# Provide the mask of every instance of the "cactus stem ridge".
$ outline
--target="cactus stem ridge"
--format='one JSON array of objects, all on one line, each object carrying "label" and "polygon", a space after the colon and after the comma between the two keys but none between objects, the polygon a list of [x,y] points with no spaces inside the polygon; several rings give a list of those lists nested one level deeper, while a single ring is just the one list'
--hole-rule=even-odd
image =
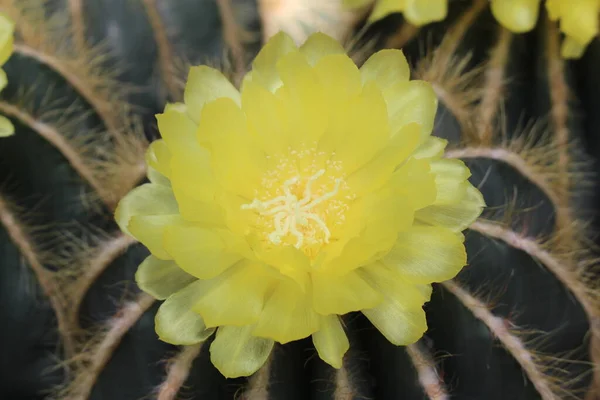
[{"label": "cactus stem ridge", "polygon": [[2,0],[0,7],[15,22],[18,35],[14,45],[14,53],[33,59],[49,68],[58,74],[73,87],[94,110],[102,121],[111,135],[118,136],[125,127],[121,115],[121,110],[127,106],[124,95],[133,89],[125,84],[117,81],[115,77],[119,71],[114,68],[108,71],[102,66],[108,57],[102,46],[85,46],[81,48],[74,48],[73,41],[73,32],[69,22],[70,16],[65,12],[59,12],[48,15],[36,11],[44,7],[48,0],[26,1]]},{"label": "cactus stem ridge", "polygon": [[537,390],[543,400],[558,400],[560,399],[548,376],[546,376],[541,365],[537,363],[536,356],[528,349],[523,341],[516,335],[512,333],[506,325],[505,319],[494,315],[490,310],[488,306],[462,288],[456,283],[452,281],[447,281],[441,284],[451,293],[468,309],[472,312],[474,316],[484,323],[494,336],[515,359],[519,363],[531,382]]},{"label": "cactus stem ridge", "polygon": [[88,398],[100,374],[118,347],[123,337],[154,303],[155,299],[144,293],[140,293],[135,300],[127,302],[114,316],[106,322],[102,333],[94,336],[88,344],[84,346],[80,354],[72,360],[76,364],[74,379],[58,395],[61,400],[79,400]]},{"label": "cactus stem ridge", "polygon": [[450,398],[443,381],[440,377],[434,361],[429,353],[418,342],[407,346],[406,350],[417,372],[419,381],[422,386],[424,391],[430,400],[449,400]]},{"label": "cactus stem ridge", "polygon": [[243,34],[242,28],[237,21],[231,1],[232,0],[216,0],[220,15],[223,28],[223,38],[231,53],[233,64],[234,76],[236,85],[239,85],[246,71],[246,57],[242,38]]},{"label": "cactus stem ridge", "polygon": [[485,73],[484,83],[481,102],[478,114],[480,117],[477,130],[479,137],[480,143],[491,144],[494,136],[494,130],[493,126],[495,117],[500,106],[501,108],[502,97],[504,93],[505,85],[505,71],[509,58],[510,46],[514,35],[508,30],[500,26],[497,43],[492,50]]},{"label": "cactus stem ridge", "polygon": [[83,11],[83,7],[82,0],[68,0],[68,6],[71,17],[72,33],[73,37],[73,41],[76,49],[80,50],[85,48],[86,44],[85,31],[85,27]]},{"label": "cactus stem ridge", "polygon": [[96,171],[90,165],[90,161],[86,160],[84,154],[86,149],[71,142],[66,136],[59,133],[59,128],[53,126],[45,122],[40,118],[36,118],[25,110],[15,105],[4,101],[0,101],[0,111],[5,114],[16,119],[36,132],[61,152],[63,156],[67,159],[73,168],[90,186],[98,196],[102,199],[104,203],[109,204],[113,193],[107,193],[102,182],[98,179]]},{"label": "cactus stem ridge", "polygon": [[65,357],[72,357],[75,353],[75,344],[67,317],[64,312],[63,299],[57,285],[54,274],[43,266],[40,255],[36,249],[33,241],[26,232],[26,228],[17,218],[10,205],[7,200],[0,196],[0,223],[6,230],[11,240],[16,246],[21,254],[27,262],[34,273],[41,289],[48,300],[56,316],[58,332],[60,336]]},{"label": "cactus stem ridge", "polygon": [[271,374],[273,358],[273,354],[271,354],[265,363],[255,374],[250,377],[247,388],[245,390],[241,398],[245,400],[269,400],[269,385]]},{"label": "cactus stem ridge", "polygon": [[180,352],[173,358],[169,362],[167,374],[165,381],[159,386],[156,399],[159,400],[175,400],[178,394],[185,382],[189,374],[193,362],[198,356],[205,342],[202,342],[195,345],[186,346],[182,347]]},{"label": "cactus stem ridge", "polygon": [[79,328],[79,313],[81,305],[89,289],[106,268],[108,268],[115,259],[122,254],[132,245],[136,243],[134,239],[122,233],[120,233],[114,236],[101,241],[96,246],[86,246],[76,253],[76,259],[67,259],[64,263],[64,269],[69,271],[70,275],[74,272],[68,268],[74,265],[78,266],[78,275],[74,278],[68,275],[68,282],[64,285],[68,285],[68,289],[64,291],[69,295],[69,303],[68,312],[71,323],[75,328]]},{"label": "cactus stem ridge", "polygon": [[142,0],[142,3],[148,17],[149,24],[152,28],[158,53],[158,61],[160,74],[165,85],[168,95],[171,100],[179,100],[182,94],[181,89],[177,83],[174,73],[173,61],[174,55],[173,49],[171,44],[164,24],[161,16],[157,8],[156,0]]},{"label": "cactus stem ridge", "polygon": [[354,398],[355,392],[350,378],[348,369],[342,364],[342,367],[335,372],[335,385],[334,400],[351,400]]}]

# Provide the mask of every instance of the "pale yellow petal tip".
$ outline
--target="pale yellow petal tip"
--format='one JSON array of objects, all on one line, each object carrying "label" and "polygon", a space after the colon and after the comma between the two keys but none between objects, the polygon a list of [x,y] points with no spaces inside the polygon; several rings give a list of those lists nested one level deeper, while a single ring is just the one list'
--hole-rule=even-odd
[{"label": "pale yellow petal tip", "polygon": [[8,137],[14,135],[15,131],[14,125],[12,123],[9,119],[3,116],[0,116],[0,137]]},{"label": "pale yellow petal tip", "polygon": [[539,11],[539,0],[493,0],[491,6],[492,13],[497,20],[507,29],[515,33],[522,33],[531,31],[537,23]]}]

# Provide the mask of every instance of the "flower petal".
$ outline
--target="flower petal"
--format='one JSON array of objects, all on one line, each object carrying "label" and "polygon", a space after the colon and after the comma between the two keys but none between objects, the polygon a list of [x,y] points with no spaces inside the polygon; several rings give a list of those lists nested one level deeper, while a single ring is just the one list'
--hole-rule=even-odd
[{"label": "flower petal", "polygon": [[312,335],[313,343],[321,359],[322,359],[333,367],[338,369],[342,367],[343,363],[343,358],[349,347],[349,342],[338,316],[334,315],[322,316],[320,324],[321,328]]},{"label": "flower petal", "polygon": [[5,71],[4,70],[0,68],[0,91],[4,89],[7,85],[8,83],[8,79]]},{"label": "flower petal", "polygon": [[395,271],[412,282],[428,284],[434,282],[442,282],[454,278],[467,262],[463,236],[447,229],[438,227],[416,226],[405,232],[401,232],[396,243],[390,252],[381,261]]},{"label": "flower petal", "polygon": [[241,101],[240,93],[226,77],[219,70],[205,66],[194,66],[190,68],[184,94],[184,101],[187,107],[189,117],[196,123],[200,122],[201,112],[205,104],[220,98],[228,98],[239,105]]},{"label": "flower petal", "polygon": [[286,279],[280,281],[270,298],[267,301],[260,318],[253,332],[254,335],[270,338],[282,344],[307,337],[315,332],[319,329],[319,318],[313,309],[312,305],[312,301],[310,293],[304,293],[298,285],[294,282]]},{"label": "flower petal", "polygon": [[138,286],[145,292],[159,300],[165,299],[174,293],[186,287],[196,279],[178,267],[174,261],[168,260],[161,260],[150,254],[139,266],[135,275],[135,279]]},{"label": "flower petal", "polygon": [[191,310],[191,306],[194,304],[201,292],[198,291],[198,286],[201,281],[197,281],[190,284],[182,290],[175,293],[168,297],[166,301],[161,305],[155,317],[155,328],[160,340],[177,345],[189,345],[201,342],[207,339],[214,331],[214,329],[207,329],[201,316]]},{"label": "flower petal", "polygon": [[273,155],[284,152],[290,144],[290,142],[284,122],[282,105],[274,94],[259,84],[251,80],[244,82],[242,90],[242,108],[247,119],[249,131],[266,153]]},{"label": "flower petal", "polygon": [[383,92],[386,103],[392,132],[398,131],[401,127],[413,122],[418,123],[421,127],[421,141],[424,141],[432,132],[438,101],[432,87],[428,82],[416,80],[405,82],[398,82]]},{"label": "flower petal", "polygon": [[315,272],[311,273],[313,285],[313,304],[315,311],[322,315],[335,314],[342,315],[353,311],[357,311],[367,308],[373,308],[383,300],[383,297],[374,289],[360,276],[354,271],[341,275],[334,275],[330,274],[326,272]]},{"label": "flower petal", "polygon": [[277,64],[277,70],[284,84],[276,93],[277,99],[282,105],[282,111],[286,129],[285,133],[292,147],[299,147],[301,143],[312,144],[319,140],[325,131],[329,114],[328,105],[324,96],[326,92],[319,81],[315,70],[311,67],[303,54],[298,51],[285,55]]},{"label": "flower petal", "polygon": [[286,32],[279,32],[268,40],[268,41],[262,48],[256,57],[252,64],[252,68],[251,79],[262,85],[267,89],[273,92],[283,84],[276,68],[277,61],[287,53],[298,50],[292,38]]},{"label": "flower petal", "polygon": [[178,206],[171,188],[162,185],[150,184],[144,184],[134,189],[125,196],[119,203],[115,212],[115,219],[121,230],[127,234],[132,235],[128,229],[130,219],[134,216],[174,215],[179,213]]},{"label": "flower petal", "polygon": [[0,65],[2,65],[8,60],[11,55],[13,51],[13,44],[14,38],[13,36],[15,23],[8,18],[4,15],[0,13]]},{"label": "flower petal", "polygon": [[447,140],[438,137],[430,136],[416,149],[412,155],[415,159],[428,158],[434,158],[441,157],[443,154],[448,142]]},{"label": "flower petal", "polygon": [[384,98],[375,83],[368,83],[364,88],[357,102],[348,111],[349,128],[344,138],[337,146],[333,159],[341,161],[344,169],[348,174],[357,170],[375,156],[387,143],[391,137]]},{"label": "flower petal", "polygon": [[152,183],[164,184],[165,185],[170,185],[169,179],[171,167],[170,168],[171,155],[167,145],[164,140],[156,140],[150,144],[145,155],[145,159],[148,170],[148,177]]},{"label": "flower petal", "polygon": [[363,65],[360,69],[363,84],[373,81],[377,84],[380,90],[385,90],[395,83],[408,81],[410,74],[408,63],[402,51],[397,49],[384,49],[373,54]]},{"label": "flower petal", "polygon": [[0,116],[0,137],[5,137],[12,136],[14,133],[14,126],[11,121],[7,118],[3,116]]},{"label": "flower petal", "polygon": [[407,0],[376,0],[375,5],[368,19],[369,22],[374,22],[379,20],[389,15],[394,13],[398,13],[404,10],[405,4]]},{"label": "flower petal", "polygon": [[577,59],[581,57],[585,51],[587,44],[583,44],[580,42],[569,36],[566,36],[562,43],[561,50],[561,56],[567,59]]},{"label": "flower petal", "polygon": [[249,260],[243,260],[215,278],[208,280],[203,280],[200,286],[201,296],[192,309],[203,317],[207,327],[214,327],[226,325],[237,326],[255,324],[263,310],[266,294],[273,286],[276,281],[263,265]]},{"label": "flower petal", "polygon": [[180,215],[176,214],[172,215],[140,215],[132,216],[128,225],[130,234],[147,247],[150,252],[155,256],[166,261],[172,259],[171,255],[166,251],[163,245],[163,238],[165,231],[168,227],[182,223],[183,221]]},{"label": "flower petal", "polygon": [[560,28],[567,36],[572,37],[574,41],[585,46],[598,34],[599,24],[600,3],[596,0],[584,0],[575,2],[563,10],[560,20]]},{"label": "flower petal", "polygon": [[218,329],[215,340],[211,344],[210,351],[211,361],[224,377],[229,378],[234,378],[244,376],[249,376],[255,372],[265,363],[272,351],[274,344],[272,340],[252,336],[252,326],[235,327],[233,326],[225,326]]},{"label": "flower petal", "polygon": [[411,158],[399,168],[394,173],[390,179],[388,185],[397,197],[404,199],[405,207],[410,206],[414,211],[430,205],[435,201],[437,194],[437,190],[435,182],[435,176],[431,171],[431,163],[426,159],[419,159]]},{"label": "flower petal", "polygon": [[308,37],[308,39],[301,45],[299,49],[306,57],[310,65],[314,65],[321,59],[326,56],[334,54],[346,54],[345,50],[339,42],[331,37],[321,32],[316,32]]},{"label": "flower petal", "polygon": [[404,16],[408,22],[418,26],[427,24],[429,23],[443,20],[447,16],[448,6],[448,0],[431,0],[427,1],[419,0],[406,0],[406,5],[404,11]]},{"label": "flower petal", "polygon": [[175,154],[179,157],[193,158],[197,153],[202,150],[196,138],[197,124],[188,117],[186,106],[172,106],[166,108],[164,113],[156,115],[157,122],[160,133],[171,154]]},{"label": "flower petal", "polygon": [[470,184],[467,180],[471,175],[470,171],[463,161],[456,159],[440,159],[431,161],[431,171],[435,176],[436,189],[437,193],[435,204],[439,205],[444,204],[454,203],[458,202],[465,197],[466,191]]},{"label": "flower petal", "polygon": [[202,117],[199,129],[199,136],[208,139],[212,155],[211,162],[216,179],[228,191],[241,195],[250,199],[254,197],[255,191],[266,168],[266,155],[251,138],[247,131],[246,119],[240,108],[231,99],[220,99],[207,104],[202,111]]},{"label": "flower petal", "polygon": [[491,0],[491,9],[494,16],[502,25],[511,31],[517,33],[527,32],[533,29],[537,22],[539,10],[540,0]]},{"label": "flower petal", "polygon": [[222,230],[201,228],[201,227],[178,224],[169,227],[164,234],[164,247],[183,270],[199,279],[210,279],[220,274],[242,258],[234,247],[232,235]]},{"label": "flower petal", "polygon": [[482,211],[485,206],[485,202],[480,191],[469,184],[466,191],[465,197],[457,203],[451,204],[445,204],[439,205],[435,204],[419,210],[415,214],[415,219],[422,222],[435,226],[441,226],[452,230],[456,232],[464,230],[474,221],[479,217]]},{"label": "flower petal", "polygon": [[387,182],[398,165],[402,164],[415,148],[419,142],[421,129],[419,125],[414,123],[403,127],[400,132],[396,133],[390,140],[388,144],[370,161],[361,168],[349,176],[346,180],[347,184],[352,188],[352,192],[357,196],[361,196],[367,193],[380,188]]},{"label": "flower petal", "polygon": [[373,308],[362,311],[378,330],[392,343],[396,345],[405,345],[413,343],[420,339],[427,329],[427,325],[422,305],[430,299],[431,290],[424,291],[422,287],[412,285],[404,281],[396,274],[381,264],[377,263],[361,269],[360,272],[368,282],[385,296],[383,303]]}]

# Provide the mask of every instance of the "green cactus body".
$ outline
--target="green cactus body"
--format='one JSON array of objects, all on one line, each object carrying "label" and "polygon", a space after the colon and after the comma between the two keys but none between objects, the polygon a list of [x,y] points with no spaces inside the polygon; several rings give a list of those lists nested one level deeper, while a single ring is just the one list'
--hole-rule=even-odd
[{"label": "green cactus body", "polygon": [[181,101],[188,65],[219,65],[237,84],[260,47],[259,13],[252,1],[191,0],[168,3],[154,0],[102,1],[0,0],[0,10],[16,22],[15,53],[4,66],[10,81],[0,96],[0,113],[12,120],[16,134],[0,140],[0,297],[5,325],[0,342],[0,397],[8,399],[129,400],[147,398],[348,400],[353,399],[593,399],[597,397],[594,366],[600,359],[597,288],[589,234],[596,209],[591,160],[598,154],[598,107],[600,42],[592,41],[582,59],[568,62],[561,60],[559,31],[541,18],[535,30],[523,35],[511,34],[495,24],[489,8],[481,2],[451,2],[447,20],[411,32],[396,15],[372,25],[363,43],[354,47],[355,58],[363,60],[380,46],[402,46],[417,78],[431,82],[440,100],[433,134],[449,140],[446,157],[463,159],[472,170],[471,182],[482,191],[488,208],[466,233],[468,264],[455,280],[434,285],[432,299],[425,307],[429,329],[418,343],[404,347],[392,346],[362,315],[350,313],[343,318],[351,347],[337,371],[318,358],[310,338],[276,346],[266,365],[250,378],[225,379],[211,363],[208,342],[190,346],[172,346],[157,339],[153,318],[160,303],[135,286],[134,273],[149,251],[121,232],[113,221],[114,208],[123,195],[146,180],[145,149],[158,135],[154,114],[161,112],[166,101]]}]

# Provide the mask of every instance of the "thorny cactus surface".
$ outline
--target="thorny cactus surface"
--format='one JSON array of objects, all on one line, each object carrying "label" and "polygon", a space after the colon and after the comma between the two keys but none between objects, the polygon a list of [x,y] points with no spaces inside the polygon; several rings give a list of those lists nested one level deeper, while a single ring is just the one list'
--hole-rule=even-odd
[{"label": "thorny cactus surface", "polygon": [[419,343],[404,348],[391,345],[361,316],[349,314],[345,320],[351,347],[339,371],[320,361],[309,339],[276,347],[266,366],[249,379],[225,380],[210,362],[207,344],[178,348],[157,340],[153,320],[159,303],[137,290],[132,277],[148,251],[118,231],[111,214],[120,198],[145,178],[144,150],[157,136],[153,114],[162,111],[165,101],[180,101],[188,64],[219,63],[228,48],[231,62],[221,63],[237,82],[257,49],[258,12],[250,2],[181,1],[176,4],[149,0],[109,1],[0,1],[0,9],[16,22],[15,53],[5,65],[10,84],[3,90],[0,111],[15,124],[15,135],[0,142],[1,297],[4,320],[0,393],[3,398],[117,399],[160,398],[337,399],[372,398],[445,399],[595,399],[598,380],[592,364],[599,362],[598,305],[589,233],[596,192],[589,174],[599,150],[595,132],[598,127],[600,42],[593,41],[581,60],[565,62],[560,57],[560,37],[556,26],[542,21],[530,35],[512,35],[494,23],[485,1],[452,3],[447,21],[412,32],[394,16],[372,28],[378,38],[354,52],[359,63],[379,45],[402,46],[414,68],[413,77],[431,82],[440,100],[434,133],[451,141],[445,157],[462,159],[471,167],[473,183],[483,192],[488,209],[466,234],[468,264],[455,280],[435,285],[432,300],[426,306],[429,329]]}]

